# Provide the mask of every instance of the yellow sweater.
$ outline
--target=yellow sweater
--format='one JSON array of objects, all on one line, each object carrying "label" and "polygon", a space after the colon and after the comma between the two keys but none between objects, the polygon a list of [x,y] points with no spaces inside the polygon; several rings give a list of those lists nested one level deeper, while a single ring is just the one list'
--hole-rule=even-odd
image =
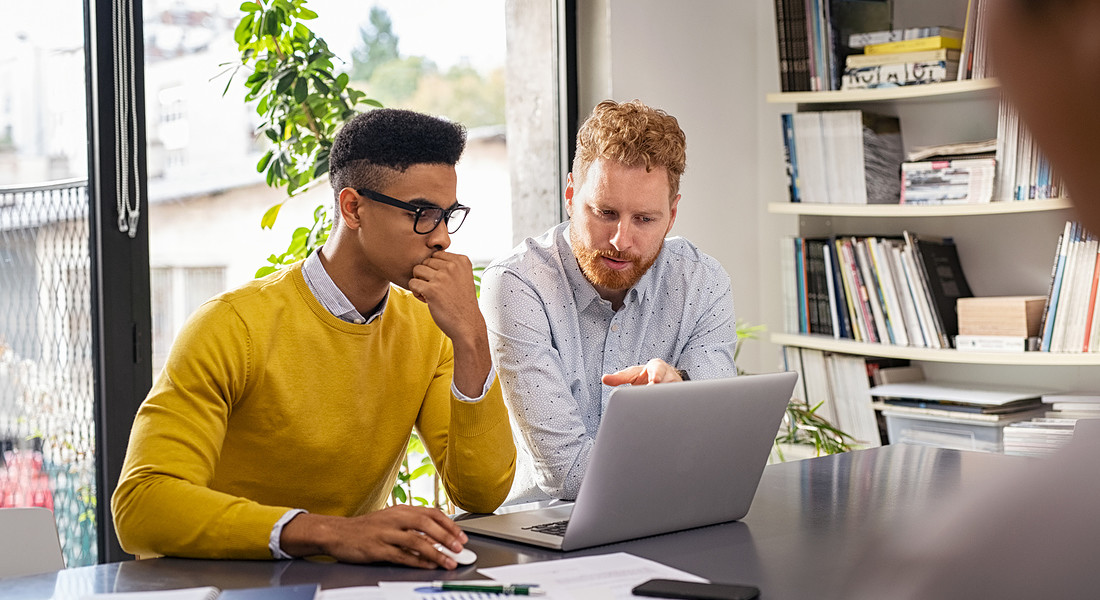
[{"label": "yellow sweater", "polygon": [[317,514],[354,516],[382,508],[392,488],[414,424],[438,470],[448,495],[457,505],[472,512],[491,512],[505,499],[515,470],[515,451],[498,381],[479,403],[464,403],[452,397],[453,346],[432,320],[426,305],[394,286],[382,316],[366,326],[343,322],[326,311],[309,291],[298,264],[206,302],[179,334],[163,372],[137,413],[119,484],[111,500],[119,541],[128,553],[211,558],[270,559],[269,537],[276,521],[290,508],[302,508]]}]

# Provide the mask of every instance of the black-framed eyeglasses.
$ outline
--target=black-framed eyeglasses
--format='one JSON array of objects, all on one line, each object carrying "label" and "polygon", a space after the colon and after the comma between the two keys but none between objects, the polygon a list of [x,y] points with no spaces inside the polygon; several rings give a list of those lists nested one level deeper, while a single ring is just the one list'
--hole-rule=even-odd
[{"label": "black-framed eyeglasses", "polygon": [[448,233],[454,234],[462,225],[471,208],[457,203],[446,209],[430,205],[413,205],[369,189],[356,189],[357,193],[374,201],[415,213],[414,228],[415,233],[426,235],[435,230],[439,223],[445,220]]}]

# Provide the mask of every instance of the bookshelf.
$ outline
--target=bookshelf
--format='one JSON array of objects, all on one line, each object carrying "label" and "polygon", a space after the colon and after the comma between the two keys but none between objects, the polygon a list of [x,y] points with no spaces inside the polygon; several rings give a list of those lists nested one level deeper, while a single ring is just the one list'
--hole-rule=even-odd
[{"label": "bookshelf", "polygon": [[776,202],[769,203],[767,209],[769,213],[814,216],[853,217],[879,217],[892,218],[943,217],[997,215],[1065,210],[1071,208],[1070,200],[1063,198],[1017,202],[993,202],[981,204],[907,205],[846,205]]},{"label": "bookshelf", "polygon": [[784,346],[791,346],[839,353],[944,363],[979,365],[1056,366],[1100,366],[1100,354],[1078,354],[1039,352],[1005,353],[987,352],[963,352],[947,349],[937,349],[858,342],[851,340],[839,339],[818,335],[784,334],[771,334],[770,339],[773,343]]},{"label": "bookshelf", "polygon": [[766,99],[768,103],[809,104],[823,104],[861,102],[885,102],[921,99],[936,102],[949,102],[972,98],[983,98],[996,95],[998,87],[996,79],[978,79],[976,80],[948,81],[925,85],[906,86],[889,88],[827,91],[817,92],[780,92],[767,94]]},{"label": "bookshelf", "polygon": [[[953,237],[971,288],[976,296],[1047,294],[1058,236],[1066,220],[1073,219],[1070,200],[1063,198],[1026,201],[930,205],[820,204],[767,201],[767,213],[793,220],[785,231],[800,237],[827,237],[832,235],[893,236],[906,229],[922,235]],[[900,120],[906,152],[918,146],[996,138],[999,92],[996,80],[966,80],[885,89],[767,94],[766,101],[786,111],[855,109],[897,116]],[[777,345],[868,357],[907,359],[922,366],[929,378],[976,382],[1032,384],[1056,390],[1090,389],[1100,384],[1095,367],[1100,365],[1100,355],[1059,353],[983,353],[861,342],[813,334],[779,333],[783,327],[774,327],[768,341]]]}]

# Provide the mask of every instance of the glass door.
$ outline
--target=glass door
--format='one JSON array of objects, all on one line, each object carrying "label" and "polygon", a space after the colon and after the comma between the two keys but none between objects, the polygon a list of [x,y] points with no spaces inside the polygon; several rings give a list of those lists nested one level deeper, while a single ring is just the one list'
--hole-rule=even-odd
[{"label": "glass door", "polygon": [[47,3],[15,3],[0,24],[0,155],[0,507],[31,506],[53,509],[67,566],[89,565],[97,562],[95,429],[94,425],[89,234],[87,183],[87,142],[83,5],[79,0],[63,0]]}]

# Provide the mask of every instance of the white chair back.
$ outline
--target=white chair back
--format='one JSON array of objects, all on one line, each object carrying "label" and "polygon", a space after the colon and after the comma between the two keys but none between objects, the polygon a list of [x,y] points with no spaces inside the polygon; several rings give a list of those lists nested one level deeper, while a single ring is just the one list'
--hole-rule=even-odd
[{"label": "white chair back", "polygon": [[28,575],[64,569],[65,565],[53,512],[45,508],[0,508],[0,578]]}]

